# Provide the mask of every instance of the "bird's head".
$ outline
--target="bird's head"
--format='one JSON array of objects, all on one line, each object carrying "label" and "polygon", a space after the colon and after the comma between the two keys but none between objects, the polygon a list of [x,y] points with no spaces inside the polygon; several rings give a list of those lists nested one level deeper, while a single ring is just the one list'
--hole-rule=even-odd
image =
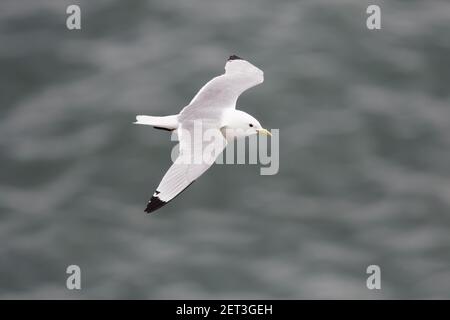
[{"label": "bird's head", "polygon": [[266,135],[271,136],[270,132],[262,127],[259,121],[248,113],[238,110],[230,110],[225,117],[224,128],[226,131],[225,137],[229,138],[236,138],[248,136],[256,134]]}]

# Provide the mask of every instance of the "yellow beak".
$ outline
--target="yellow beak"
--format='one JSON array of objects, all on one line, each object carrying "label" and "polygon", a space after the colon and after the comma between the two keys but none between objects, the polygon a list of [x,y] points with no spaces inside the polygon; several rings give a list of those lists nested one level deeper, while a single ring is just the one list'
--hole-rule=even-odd
[{"label": "yellow beak", "polygon": [[272,136],[271,132],[268,131],[268,130],[261,128],[263,129],[257,129],[258,134],[269,136]]}]

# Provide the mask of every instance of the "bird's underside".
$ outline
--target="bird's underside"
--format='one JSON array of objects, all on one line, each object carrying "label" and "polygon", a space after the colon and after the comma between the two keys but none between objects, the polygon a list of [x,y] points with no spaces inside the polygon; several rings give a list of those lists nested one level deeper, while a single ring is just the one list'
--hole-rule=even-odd
[{"label": "bird's underside", "polygon": [[[263,72],[245,60],[233,55],[229,59],[225,66],[225,73],[214,78],[201,88],[189,104],[177,115],[163,117],[137,116],[136,123],[150,125],[158,129],[170,131],[177,130],[179,142],[179,155],[163,177],[161,181],[146,207],[145,212],[150,213],[162,207],[179,195],[209,168],[226,146],[226,140],[220,131],[221,119],[226,111],[234,108],[239,95],[246,90],[263,82]],[[202,131],[210,130],[217,133],[217,138],[210,141],[198,141],[186,137],[193,135],[195,121],[202,121]],[[202,157],[200,162],[194,158],[195,152],[199,147],[203,150],[215,150],[212,154]]]},{"label": "bird's underside", "polygon": [[[213,141],[206,141],[194,139],[185,138],[185,135],[193,132],[194,121],[186,121],[178,127],[179,142],[179,155],[162,179],[157,189],[148,203],[145,211],[149,213],[160,208],[180,194],[188,187],[212,165],[217,157],[226,146],[226,141],[220,130],[211,125],[202,127],[202,131],[211,130],[217,130],[216,137]],[[202,152],[201,156],[196,157],[197,149]],[[205,151],[214,149],[214,152],[210,154]]]}]

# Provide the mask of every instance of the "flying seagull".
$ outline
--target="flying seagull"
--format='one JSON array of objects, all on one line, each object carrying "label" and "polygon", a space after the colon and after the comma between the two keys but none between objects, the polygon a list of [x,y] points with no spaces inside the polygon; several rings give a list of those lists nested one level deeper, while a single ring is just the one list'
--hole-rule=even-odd
[{"label": "flying seagull", "polygon": [[[236,102],[239,96],[246,90],[263,82],[263,72],[252,64],[236,55],[231,55],[225,65],[225,73],[214,78],[204,85],[187,106],[183,108],[179,114],[159,117],[154,116],[138,115],[135,124],[151,125],[155,128],[170,131],[176,130],[179,142],[179,156],[165,174],[155,192],[146,206],[145,212],[150,213],[162,207],[182,192],[208,169],[225,147],[228,141],[237,138],[256,134],[271,135],[269,131],[263,128],[255,118],[247,113],[236,109]],[[212,133],[216,139],[191,139],[200,126],[201,134]],[[199,150],[215,150],[207,156],[198,157]]]}]

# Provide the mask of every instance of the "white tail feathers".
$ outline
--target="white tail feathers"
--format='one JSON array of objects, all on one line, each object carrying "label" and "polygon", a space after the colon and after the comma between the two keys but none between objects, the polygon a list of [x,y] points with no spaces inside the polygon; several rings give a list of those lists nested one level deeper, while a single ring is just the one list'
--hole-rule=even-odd
[{"label": "white tail feathers", "polygon": [[135,117],[137,121],[133,123],[135,124],[139,124],[148,125],[154,126],[154,127],[163,129],[172,130],[177,129],[178,125],[178,116],[176,115],[165,116],[159,117],[153,116],[139,115]]}]

